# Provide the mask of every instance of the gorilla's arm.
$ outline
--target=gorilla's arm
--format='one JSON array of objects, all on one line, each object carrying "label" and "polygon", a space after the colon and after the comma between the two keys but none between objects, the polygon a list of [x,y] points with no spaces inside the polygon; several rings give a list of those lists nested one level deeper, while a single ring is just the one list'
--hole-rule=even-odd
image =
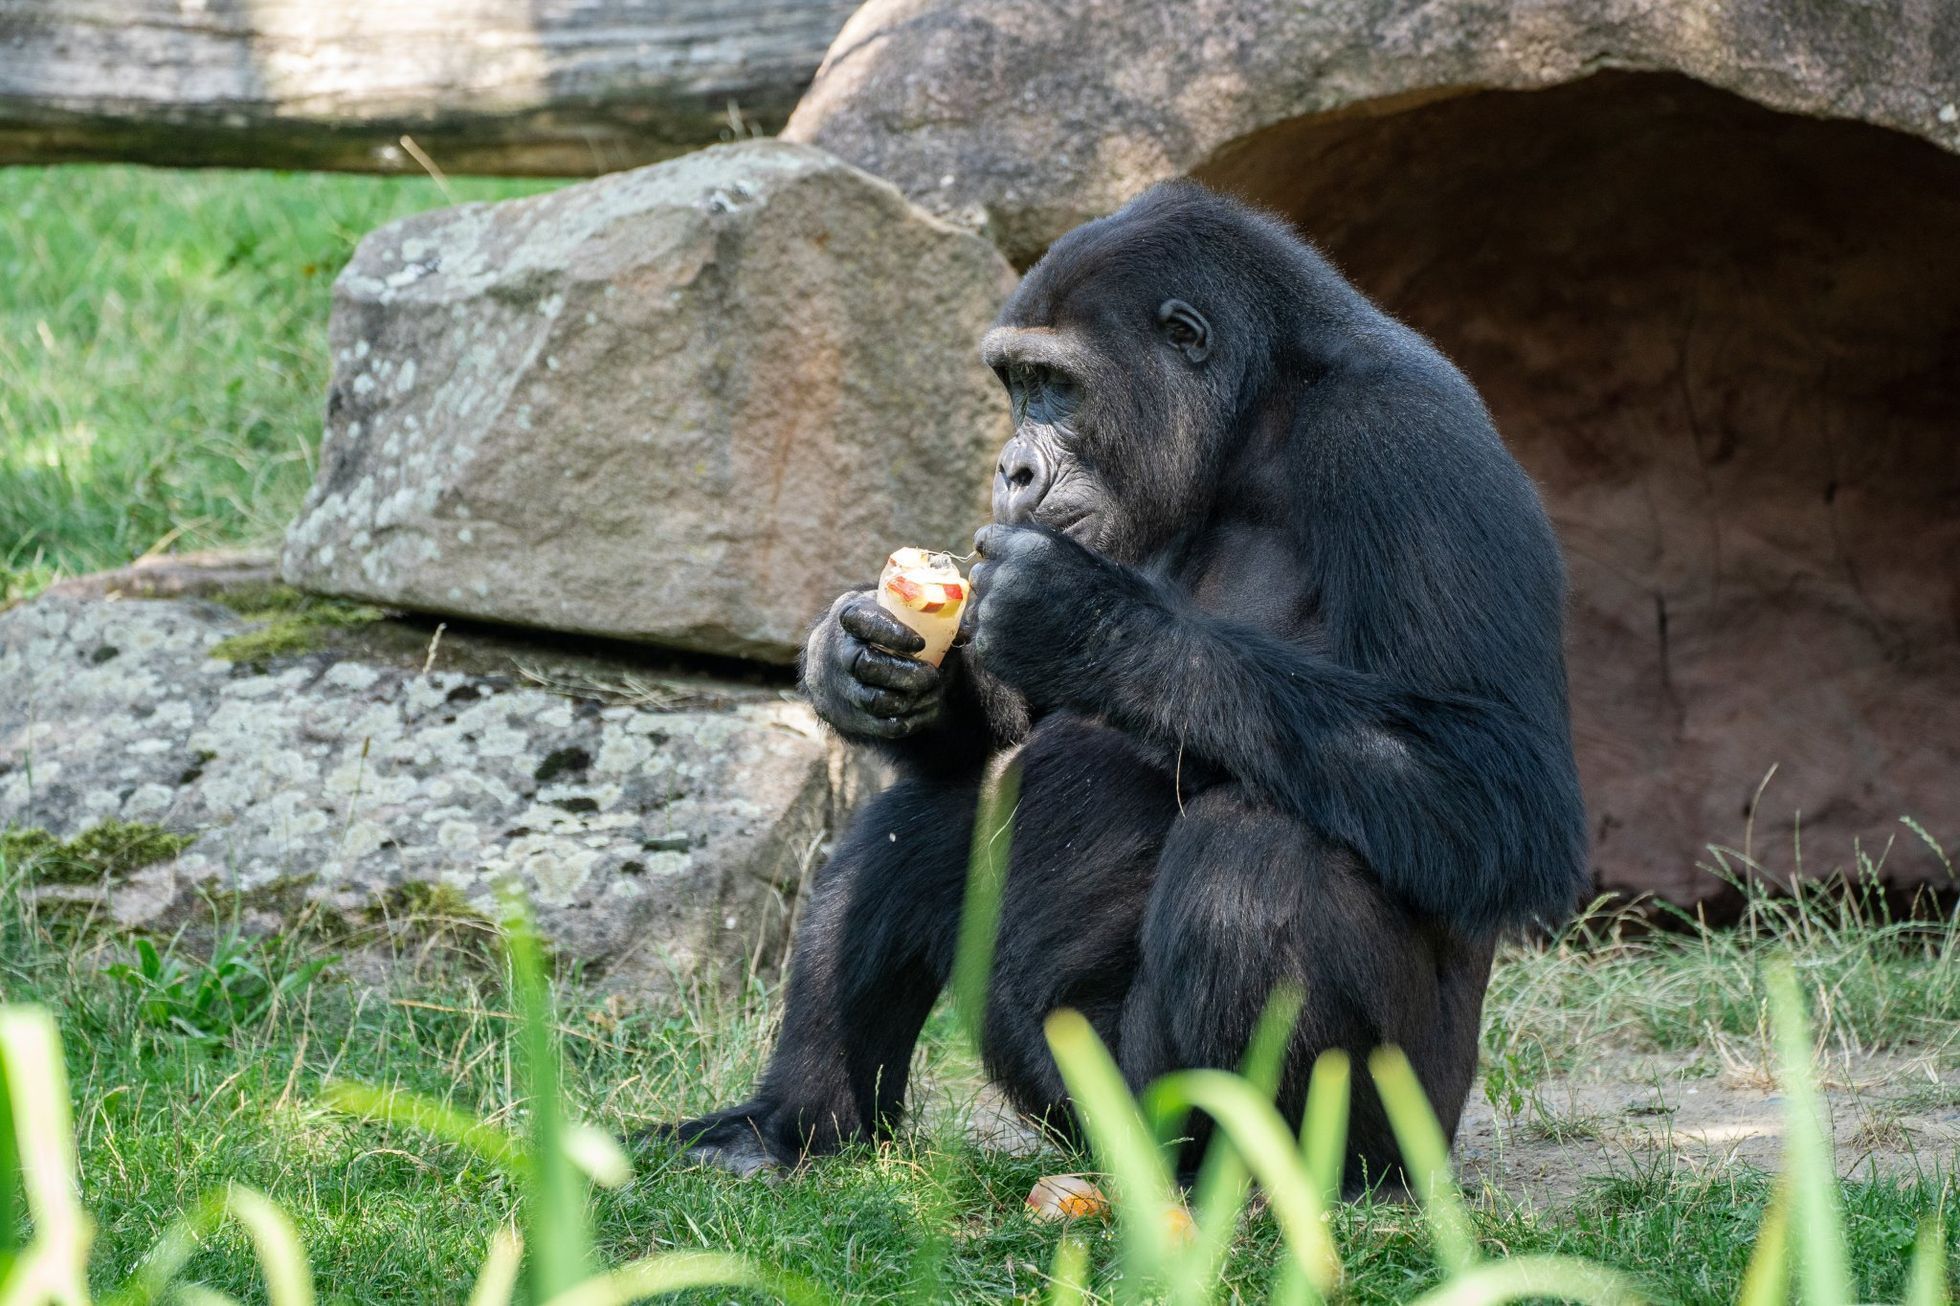
[{"label": "gorilla's arm", "polygon": [[1564,919],[1583,885],[1585,839],[1581,804],[1560,714],[1541,712],[1488,695],[1427,690],[1350,667],[1266,631],[1204,613],[1181,593],[1050,531],[992,528],[986,534],[975,650],[990,671],[1022,690],[1036,706],[1080,711],[1221,769],[1271,804],[1352,848],[1378,876],[1424,914],[1479,933],[1522,921]]}]

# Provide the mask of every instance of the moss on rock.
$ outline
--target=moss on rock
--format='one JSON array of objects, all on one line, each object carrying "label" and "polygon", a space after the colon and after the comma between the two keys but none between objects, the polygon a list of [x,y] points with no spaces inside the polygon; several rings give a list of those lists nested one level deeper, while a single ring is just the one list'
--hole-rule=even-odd
[{"label": "moss on rock", "polygon": [[0,831],[0,857],[10,869],[31,868],[34,878],[44,883],[93,883],[105,877],[120,876],[149,865],[175,857],[195,842],[195,836],[174,833],[156,825],[110,820],[65,840],[43,829],[33,828]]},{"label": "moss on rock", "polygon": [[249,663],[312,652],[324,646],[330,632],[365,626],[381,619],[384,613],[375,607],[308,595],[281,584],[244,585],[221,595],[219,599],[245,619],[263,624],[216,642],[209,651],[212,658]]}]

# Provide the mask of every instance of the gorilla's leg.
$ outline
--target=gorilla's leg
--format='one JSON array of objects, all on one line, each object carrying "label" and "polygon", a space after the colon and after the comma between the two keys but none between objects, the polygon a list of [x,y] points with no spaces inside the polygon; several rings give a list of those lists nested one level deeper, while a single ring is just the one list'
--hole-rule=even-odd
[{"label": "gorilla's leg", "polygon": [[[1385,1043],[1406,1051],[1447,1134],[1453,1133],[1475,1067],[1479,1016],[1493,951],[1489,941],[1465,942],[1407,915],[1351,857],[1292,819],[1250,802],[1237,786],[1224,785],[1190,800],[1166,839],[1142,931],[1140,967],[1122,1017],[1117,1059],[1134,1086],[1176,1067],[1234,1067],[1242,1056],[1258,1017],[1277,985],[1301,986],[1305,1001],[1281,1081],[1280,1106],[1289,1119],[1298,1120],[1312,1061],[1327,1048],[1344,1048],[1354,1060],[1347,1184],[1400,1180],[1399,1155],[1366,1068],[1367,1053]],[[1194,1167],[1208,1131],[1199,1121],[1183,1165]]]},{"label": "gorilla's leg", "polygon": [[1137,968],[1139,935],[1163,839],[1177,813],[1172,771],[1119,731],[1066,715],[1048,717],[1021,752],[1022,782],[1012,832],[1011,864],[1004,892],[983,1040],[988,1070],[1019,1110],[1067,1132],[1066,1094],[1045,1042],[1043,1019],[1058,1007],[1080,1010],[1111,1045]]},{"label": "gorilla's leg", "polygon": [[836,1151],[844,1142],[889,1130],[902,1111],[909,1062],[919,1031],[948,975],[963,896],[977,789],[972,785],[911,780],[899,782],[866,805],[818,876],[794,942],[782,1032],[752,1101],[654,1132],[685,1144],[688,1156],[743,1174],[796,1163],[804,1154]]}]

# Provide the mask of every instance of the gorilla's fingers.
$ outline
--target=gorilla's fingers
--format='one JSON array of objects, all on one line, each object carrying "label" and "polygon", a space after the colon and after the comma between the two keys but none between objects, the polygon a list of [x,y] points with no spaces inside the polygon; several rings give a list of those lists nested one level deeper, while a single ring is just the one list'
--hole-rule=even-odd
[{"label": "gorilla's fingers", "polygon": [[864,598],[842,607],[838,615],[839,624],[849,633],[868,643],[901,653],[917,652],[925,648],[925,639],[878,605],[874,599]]},{"label": "gorilla's fingers", "polygon": [[855,679],[865,684],[880,686],[914,695],[924,695],[939,687],[940,669],[917,659],[899,656],[868,645],[853,658],[852,672]]},{"label": "gorilla's fingers", "polygon": [[1041,531],[1028,526],[995,524],[980,527],[974,535],[974,551],[984,558],[994,561],[1006,559],[1022,548],[1038,543],[1045,537]]},{"label": "gorilla's fingers", "polygon": [[922,705],[918,697],[903,692],[855,682],[847,689],[847,695],[856,707],[873,717],[887,718],[903,716],[917,710]]},{"label": "gorilla's fingers", "polygon": [[940,708],[936,699],[926,707],[904,716],[868,718],[866,732],[877,738],[886,739],[904,738],[928,728],[938,720]]}]

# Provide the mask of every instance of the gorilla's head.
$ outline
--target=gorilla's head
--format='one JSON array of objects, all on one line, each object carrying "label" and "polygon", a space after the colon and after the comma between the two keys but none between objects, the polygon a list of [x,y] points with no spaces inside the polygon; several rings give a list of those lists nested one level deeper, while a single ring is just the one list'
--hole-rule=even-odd
[{"label": "gorilla's head", "polygon": [[1300,244],[1282,225],[1190,182],[1174,182],[1155,187],[1112,215],[1069,232],[1030,270],[982,341],[982,357],[1010,392],[1016,431],[1000,455],[993,492],[993,517],[1002,524],[1045,524],[1121,562],[1139,562],[1207,513],[1222,462],[1273,367]]}]

